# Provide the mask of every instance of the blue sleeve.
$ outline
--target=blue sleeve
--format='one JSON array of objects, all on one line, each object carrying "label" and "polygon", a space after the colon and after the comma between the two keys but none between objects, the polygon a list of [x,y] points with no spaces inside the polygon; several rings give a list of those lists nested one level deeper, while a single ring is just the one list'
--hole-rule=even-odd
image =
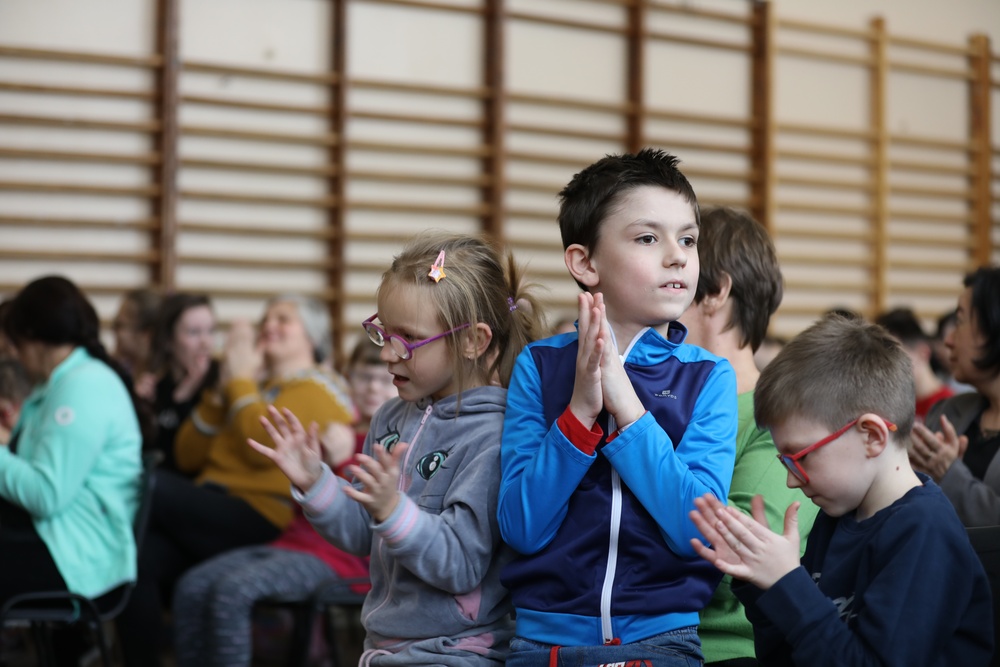
[{"label": "blue sleeve", "polygon": [[498,510],[499,525],[502,537],[513,549],[522,554],[534,553],[545,547],[554,537],[566,515],[570,498],[596,458],[577,449],[562,433],[555,422],[546,423],[542,405],[542,390],[540,378],[529,348],[522,351],[516,361],[507,395],[507,404],[501,448],[501,479]]},{"label": "blue sleeve", "polygon": [[710,493],[723,500],[727,498],[734,468],[737,422],[737,397],[735,374],[728,361],[721,360],[709,375],[699,395],[681,441],[675,447],[664,430],[648,412],[636,423],[604,447],[603,452],[622,479],[656,521],[667,544],[675,554],[684,557],[696,557],[689,539],[702,537],[687,515],[694,507],[694,498]]},{"label": "blue sleeve", "polygon": [[[944,655],[945,647],[955,647],[954,638],[969,629],[959,627],[967,619],[976,588],[987,584],[962,534],[943,532],[935,522],[945,517],[931,516],[903,522],[887,521],[865,561],[869,567],[857,573],[855,593],[847,599],[829,600],[804,567],[797,568],[764,592],[749,586],[736,590],[754,627],[756,653],[761,665],[809,665],[815,667],[833,667],[837,665],[896,667],[927,664],[979,664],[972,655]],[[982,632],[990,632],[989,604],[984,597]]]}]

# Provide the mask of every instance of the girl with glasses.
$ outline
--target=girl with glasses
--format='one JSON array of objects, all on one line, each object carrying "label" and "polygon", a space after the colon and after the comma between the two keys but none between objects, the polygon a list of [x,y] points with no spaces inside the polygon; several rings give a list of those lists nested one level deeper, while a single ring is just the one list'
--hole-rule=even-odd
[{"label": "girl with glasses", "polygon": [[275,461],[293,483],[293,495],[318,531],[336,545],[351,553],[371,555],[371,589],[361,614],[367,633],[362,664],[376,666],[446,665],[460,667],[503,664],[513,628],[509,595],[499,582],[499,571],[512,553],[500,544],[496,513],[500,471],[500,439],[506,402],[506,388],[517,353],[542,330],[533,299],[521,285],[520,272],[512,260],[479,238],[425,233],[411,241],[383,275],[377,294],[378,313],[363,323],[370,339],[379,346],[399,394],[375,414],[358,464],[347,468],[354,483],[338,480],[321,458],[315,425],[306,430],[291,411],[271,411],[272,424],[267,424],[275,448],[252,442],[254,449]]}]

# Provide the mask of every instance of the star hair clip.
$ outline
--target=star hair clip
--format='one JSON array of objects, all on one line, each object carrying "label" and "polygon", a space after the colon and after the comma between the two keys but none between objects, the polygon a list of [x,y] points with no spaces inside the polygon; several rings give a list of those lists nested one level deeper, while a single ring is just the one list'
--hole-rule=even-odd
[{"label": "star hair clip", "polygon": [[430,270],[428,276],[437,283],[446,277],[444,270],[445,251],[441,250],[438,255],[436,260],[433,262]]}]

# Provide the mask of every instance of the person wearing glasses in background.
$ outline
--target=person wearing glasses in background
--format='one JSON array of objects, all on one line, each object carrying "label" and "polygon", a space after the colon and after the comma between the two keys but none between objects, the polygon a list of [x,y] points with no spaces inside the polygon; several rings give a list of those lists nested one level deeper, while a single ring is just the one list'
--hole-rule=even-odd
[{"label": "person wearing glasses in background", "polygon": [[763,371],[755,390],[755,419],[760,426],[770,430],[781,461],[788,470],[787,486],[799,488],[820,508],[800,564],[796,501],[786,509],[783,534],[773,532],[767,525],[762,497],[754,498],[752,518],[708,495],[698,499],[691,517],[711,547],[692,539],[696,552],[737,581],[732,590],[744,604],[754,629],[757,659],[763,665],[982,666],[990,663],[993,647],[991,598],[985,572],[950,501],[929,477],[912,471],[906,451],[914,421],[915,391],[909,360],[900,345],[882,327],[834,316],[819,321],[793,339]]}]

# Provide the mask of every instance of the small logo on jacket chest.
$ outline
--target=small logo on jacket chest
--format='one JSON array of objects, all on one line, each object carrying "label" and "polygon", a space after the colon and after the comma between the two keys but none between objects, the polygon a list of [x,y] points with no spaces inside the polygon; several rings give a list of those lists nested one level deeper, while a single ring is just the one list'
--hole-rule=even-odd
[{"label": "small logo on jacket chest", "polygon": [[670,389],[665,389],[661,391],[653,394],[652,395],[653,397],[658,398],[669,398],[673,400],[677,400],[678,399],[677,395],[672,393]]}]

